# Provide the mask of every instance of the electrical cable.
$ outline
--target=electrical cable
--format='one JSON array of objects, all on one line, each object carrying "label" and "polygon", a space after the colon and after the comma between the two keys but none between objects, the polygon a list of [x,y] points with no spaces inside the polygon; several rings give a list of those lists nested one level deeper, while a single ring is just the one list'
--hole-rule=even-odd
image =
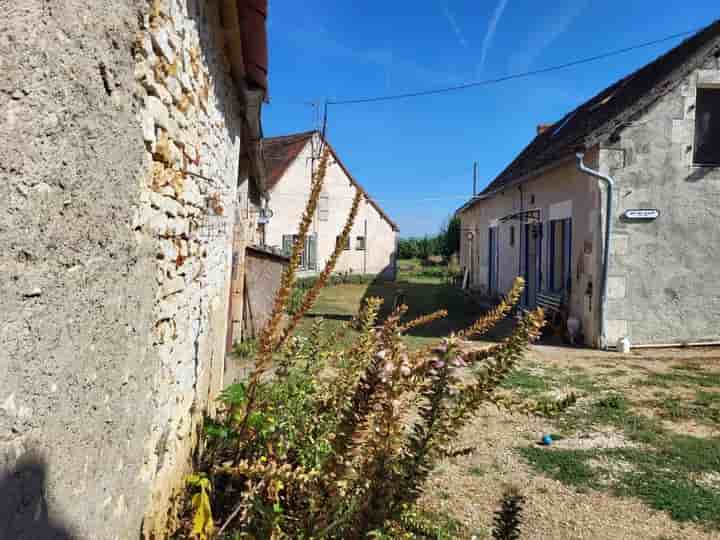
[{"label": "electrical cable", "polygon": [[346,105],[388,101],[447,93],[475,87],[487,86],[512,80],[534,76],[564,69],[608,58],[682,37],[695,33],[700,29],[695,29],[677,33],[657,39],[592,56],[549,67],[512,74],[497,78],[470,82],[448,87],[390,95],[338,100],[330,100],[325,103],[329,106]]}]

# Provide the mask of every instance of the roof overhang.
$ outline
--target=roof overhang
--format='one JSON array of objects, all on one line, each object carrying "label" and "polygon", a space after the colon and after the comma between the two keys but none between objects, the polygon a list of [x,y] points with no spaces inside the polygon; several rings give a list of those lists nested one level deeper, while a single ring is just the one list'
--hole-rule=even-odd
[{"label": "roof overhang", "polygon": [[499,221],[503,223],[515,221],[522,223],[539,223],[541,220],[541,209],[529,209],[527,210],[523,210],[511,213],[499,219]]},{"label": "roof overhang", "polygon": [[479,195],[472,198],[459,209],[455,212],[458,214],[465,212],[479,202],[493,198],[497,194],[526,183],[546,173],[576,161],[575,152],[574,154],[559,159],[529,173],[521,176],[494,190],[484,192]]}]

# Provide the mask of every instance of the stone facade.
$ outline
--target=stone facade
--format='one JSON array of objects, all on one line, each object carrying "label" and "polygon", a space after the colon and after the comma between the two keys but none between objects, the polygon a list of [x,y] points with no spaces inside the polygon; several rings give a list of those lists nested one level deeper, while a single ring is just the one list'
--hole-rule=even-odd
[{"label": "stone facade", "polygon": [[[658,343],[679,343],[720,339],[720,235],[717,224],[720,213],[720,168],[694,166],[695,100],[698,86],[720,87],[720,59],[712,56],[702,67],[674,84],[673,89],[631,122],[620,132],[618,141],[601,151],[601,169],[614,177],[616,184],[614,231],[611,248],[608,311],[608,338],[611,345],[621,337],[628,337],[633,344]],[[625,210],[647,208],[660,210],[658,219],[648,222],[635,222],[621,218]]]},{"label": "stone facade", "polygon": [[[614,178],[613,231],[609,246],[608,291],[606,318],[608,346],[614,346],[619,338],[626,337],[635,345],[718,341],[720,337],[720,235],[716,224],[720,213],[720,167],[700,166],[693,163],[695,127],[696,93],[698,87],[720,88],[720,57],[710,53],[702,66],[686,69],[687,75],[667,77],[662,95],[632,115],[612,137],[585,150],[586,165]],[[519,184],[467,205],[460,213],[462,223],[461,264],[470,271],[470,284],[487,292],[489,255],[488,230],[494,226],[500,246],[498,292],[507,291],[516,275],[524,275],[523,238],[514,247],[509,246],[509,228],[519,224],[500,220],[520,209],[539,208],[545,232],[555,204],[568,202],[572,221],[570,315],[580,319],[587,346],[599,346],[600,319],[599,315],[606,198],[605,188],[596,179],[579,172],[573,155]],[[659,218],[648,221],[635,221],[622,216],[629,209],[658,209]],[[541,289],[547,289],[547,232],[543,241]],[[699,64],[701,57],[687,61]]]},{"label": "stone facade", "polygon": [[0,42],[5,60],[0,95],[0,230],[3,309],[0,321],[0,521],[12,537],[52,538],[64,534],[103,540],[164,536],[173,493],[183,486],[204,413],[213,413],[213,400],[223,385],[234,230],[239,232],[235,243],[252,242],[255,229],[248,202],[249,183],[242,158],[248,112],[227,54],[228,24],[216,3],[191,0],[72,0],[58,4],[29,0],[6,12]]}]

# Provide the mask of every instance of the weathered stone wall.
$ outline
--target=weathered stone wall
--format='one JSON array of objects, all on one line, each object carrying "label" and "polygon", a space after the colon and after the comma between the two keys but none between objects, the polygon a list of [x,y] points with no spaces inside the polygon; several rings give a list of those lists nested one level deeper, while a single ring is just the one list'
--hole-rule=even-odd
[{"label": "weathered stone wall", "polygon": [[[718,226],[720,215],[720,168],[694,166],[695,97],[698,84],[720,85],[719,58],[711,57],[705,66],[677,84],[672,91],[649,108],[620,133],[620,140],[602,151],[601,164],[604,172],[612,174],[616,180],[614,232],[610,251],[608,318],[608,335],[611,346],[619,337],[628,336],[633,343],[672,343],[701,340],[717,340],[720,336],[720,237]],[[630,222],[619,218],[624,211],[633,208],[654,208],[660,211],[659,219],[646,223]]]},{"label": "weathered stone wall", "polygon": [[[0,33],[0,138],[0,298],[0,497],[0,536],[50,538],[65,531],[89,540],[137,538],[142,529],[148,534],[165,526],[170,495],[183,484],[203,412],[222,387],[232,244],[240,148],[240,103],[224,53],[222,29],[213,3],[188,0],[68,0],[61,3],[28,0],[4,5]],[[200,176],[179,173],[186,169]]]},{"label": "weathered stone wall", "polygon": [[224,52],[223,33],[217,8],[208,3],[176,1],[161,5],[158,12],[151,11],[138,38],[138,61],[136,76],[144,98],[141,119],[150,168],[141,192],[142,204],[133,224],[141,242],[153,244],[156,255],[158,291],[153,313],[154,330],[153,349],[159,364],[153,387],[154,404],[150,438],[145,442],[146,460],[142,472],[154,485],[146,526],[148,532],[165,524],[163,510],[173,492],[182,486],[184,473],[189,469],[189,456],[197,441],[197,430],[204,410],[210,409],[223,383],[235,219],[243,215],[236,206],[242,116],[239,95],[230,76],[230,63]]},{"label": "weathered stone wall", "polygon": [[276,293],[280,286],[283,271],[287,265],[288,258],[265,252],[258,248],[247,248],[246,253],[243,331],[243,337],[257,337],[272,313]]},{"label": "weathered stone wall", "polygon": [[145,155],[136,97],[132,46],[143,2],[131,0],[68,0],[61,2],[27,0],[2,3],[0,22],[0,367],[0,538],[54,538],[69,531],[84,539],[137,538],[151,480],[140,475],[154,402],[153,379],[158,374],[157,357],[148,345],[153,325],[152,304],[158,288],[152,245],[138,241],[132,229],[133,214],[140,200],[139,187],[151,165]]}]

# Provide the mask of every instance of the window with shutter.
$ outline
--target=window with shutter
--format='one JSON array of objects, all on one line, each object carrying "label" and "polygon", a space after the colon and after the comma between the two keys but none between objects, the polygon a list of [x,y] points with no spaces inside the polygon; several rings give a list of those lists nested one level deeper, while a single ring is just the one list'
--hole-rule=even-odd
[{"label": "window with shutter", "polygon": [[327,221],[329,217],[329,195],[322,194],[318,202],[318,219],[321,221]]},{"label": "window with shutter", "polygon": [[363,236],[360,236],[356,237],[356,247],[355,249],[359,251],[363,251],[366,249],[365,242],[365,237]]},{"label": "window with shutter", "polygon": [[307,254],[306,261],[306,265],[307,269],[313,270],[317,270],[317,239],[316,235],[309,235],[306,240],[306,246],[305,253]]},{"label": "window with shutter", "polygon": [[285,256],[290,256],[292,252],[293,242],[294,235],[282,235],[282,251]]},{"label": "window with shutter", "polygon": [[[346,240],[345,244],[343,248],[345,250],[350,250],[350,237],[348,236]],[[342,237],[341,236],[337,236],[336,239],[336,247],[342,241]]]}]

